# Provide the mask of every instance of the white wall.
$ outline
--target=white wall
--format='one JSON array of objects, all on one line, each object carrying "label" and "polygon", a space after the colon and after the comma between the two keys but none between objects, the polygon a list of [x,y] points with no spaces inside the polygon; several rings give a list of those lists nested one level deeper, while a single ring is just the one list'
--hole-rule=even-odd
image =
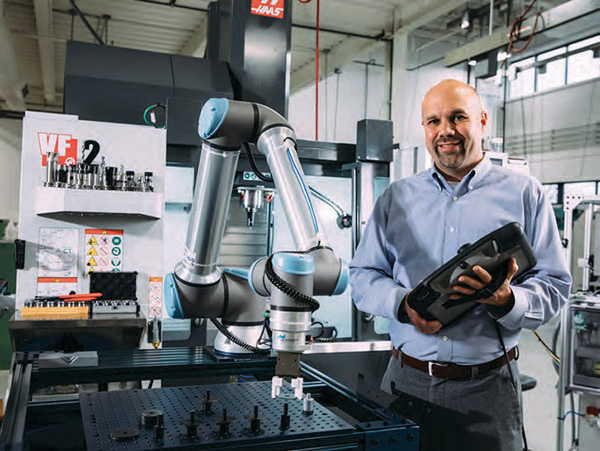
[{"label": "white wall", "polygon": [[[506,117],[507,121],[506,132],[507,142],[511,139],[523,144],[510,154],[518,156],[524,156],[529,160],[532,174],[545,183],[596,180],[600,179],[600,146],[596,137],[598,133],[592,130],[600,120],[600,107],[598,100],[600,93],[600,78],[572,85],[507,102]],[[589,126],[587,134],[581,127]]]},{"label": "white wall", "polygon": [[[339,74],[333,74],[319,82],[319,114],[318,141],[356,143],[356,125],[358,121],[366,118],[373,119],[389,119],[389,87],[386,77],[385,59],[386,46],[383,44],[377,48],[365,54],[356,56],[354,61],[339,68]],[[289,101],[289,120],[299,139],[315,140],[315,88],[314,84],[291,95]],[[375,64],[361,64],[370,61]]]},{"label": "white wall", "polygon": [[436,83],[444,79],[451,78],[467,82],[466,64],[462,64],[451,68],[446,68],[441,59],[435,59],[430,63],[415,63],[413,54],[410,50],[412,43],[406,34],[399,33],[395,36],[394,43],[393,70],[392,79],[393,86],[392,101],[392,119],[394,123],[394,141],[400,143],[400,149],[395,151],[391,174],[392,181],[402,178],[424,169],[430,165],[430,160],[424,144],[423,131],[421,124],[421,102],[427,90]]},{"label": "white wall", "polygon": [[18,220],[21,155],[22,127],[22,120],[4,119],[0,119],[0,219]]}]

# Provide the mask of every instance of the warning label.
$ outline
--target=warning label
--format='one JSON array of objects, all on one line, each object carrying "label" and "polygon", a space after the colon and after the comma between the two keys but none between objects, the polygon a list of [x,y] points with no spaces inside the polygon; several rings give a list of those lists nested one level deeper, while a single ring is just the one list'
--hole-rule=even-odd
[{"label": "warning label", "polygon": [[260,15],[275,18],[282,19],[284,12],[284,0],[252,0],[251,13],[255,15]]},{"label": "warning label", "polygon": [[101,272],[115,272],[122,271],[123,235],[123,230],[97,229],[86,229],[86,259],[85,263],[86,271],[86,278],[91,271]]},{"label": "warning label", "polygon": [[156,317],[159,318],[162,316],[162,299],[163,281],[162,277],[149,277],[149,317],[152,318]]}]

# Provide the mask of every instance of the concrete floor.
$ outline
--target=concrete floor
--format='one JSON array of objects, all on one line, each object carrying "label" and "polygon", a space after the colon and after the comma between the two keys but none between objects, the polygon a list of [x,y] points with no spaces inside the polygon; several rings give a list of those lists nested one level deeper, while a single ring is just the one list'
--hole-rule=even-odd
[{"label": "concrete floor", "polygon": [[[519,368],[521,373],[535,378],[537,382],[536,387],[523,393],[525,427],[528,444],[530,451],[556,451],[557,409],[557,391],[558,375],[552,364],[552,360],[542,345],[531,331],[523,331],[519,346],[520,351]],[[551,347],[552,341],[552,336],[557,324],[557,317],[554,320],[543,326],[537,331],[546,344]],[[571,440],[570,417],[566,423],[564,435],[564,450],[569,451]],[[570,405],[567,397],[566,410],[570,410]]]}]

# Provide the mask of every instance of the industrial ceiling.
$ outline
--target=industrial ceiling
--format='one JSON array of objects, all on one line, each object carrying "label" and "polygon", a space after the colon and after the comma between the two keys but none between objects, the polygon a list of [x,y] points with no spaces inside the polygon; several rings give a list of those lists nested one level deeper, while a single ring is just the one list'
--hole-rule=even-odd
[{"label": "industrial ceiling", "polygon": [[[65,43],[69,40],[97,42],[74,9],[79,9],[105,44],[141,50],[203,57],[206,45],[208,0],[0,0],[0,109],[10,109],[26,85],[25,107],[32,110],[61,111],[65,56]],[[307,0],[292,0],[291,92],[297,91],[315,80],[317,6],[319,11],[319,47],[321,75],[357,58],[361,53],[383,43],[389,43],[396,32],[403,31],[418,39],[419,44],[446,42],[455,48],[488,33],[490,0]],[[494,7],[493,28],[505,27],[528,6],[529,1],[492,0]],[[561,0],[537,1],[534,11],[546,10],[566,2]],[[461,29],[461,19],[467,9],[471,11],[475,26],[466,31]]]}]

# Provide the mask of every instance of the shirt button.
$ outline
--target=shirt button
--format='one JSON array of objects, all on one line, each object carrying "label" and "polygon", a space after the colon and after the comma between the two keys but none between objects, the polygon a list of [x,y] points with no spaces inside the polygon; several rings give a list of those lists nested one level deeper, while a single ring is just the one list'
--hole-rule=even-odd
[{"label": "shirt button", "polygon": [[455,232],[455,228],[453,227],[452,227],[449,229],[451,233],[454,233]]},{"label": "shirt button", "polygon": [[457,201],[458,199],[458,197],[457,196],[453,196],[452,199],[453,201]]},{"label": "shirt button", "polygon": [[444,342],[448,341],[448,337],[447,336],[443,336],[442,339]]}]

